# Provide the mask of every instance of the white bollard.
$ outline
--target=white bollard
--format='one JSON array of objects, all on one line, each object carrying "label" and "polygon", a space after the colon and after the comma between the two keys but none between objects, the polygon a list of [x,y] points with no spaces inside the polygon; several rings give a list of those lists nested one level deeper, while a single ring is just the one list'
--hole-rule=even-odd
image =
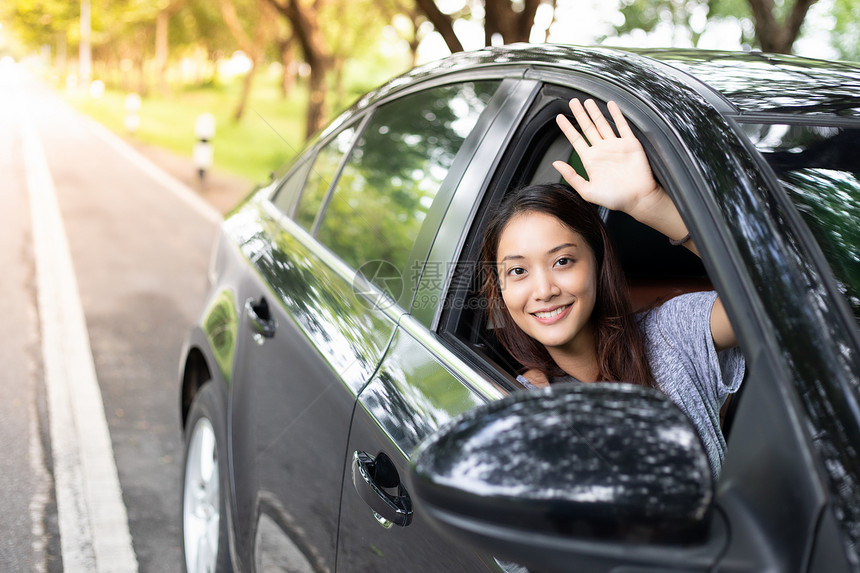
[{"label": "white bollard", "polygon": [[214,150],[212,144],[212,140],[215,134],[215,119],[213,115],[209,113],[203,113],[198,116],[195,122],[195,134],[197,141],[194,146],[192,157],[194,164],[198,171],[198,175],[201,182],[204,180],[206,171],[211,168],[214,156]]},{"label": "white bollard", "polygon": [[105,85],[103,81],[99,80],[95,80],[90,83],[89,92],[90,96],[94,99],[99,99],[103,97],[105,92]]},{"label": "white bollard", "polygon": [[139,111],[141,107],[141,99],[139,95],[135,93],[131,93],[126,96],[125,101],[126,116],[125,117],[125,127],[127,132],[132,135],[136,133],[140,125]]}]

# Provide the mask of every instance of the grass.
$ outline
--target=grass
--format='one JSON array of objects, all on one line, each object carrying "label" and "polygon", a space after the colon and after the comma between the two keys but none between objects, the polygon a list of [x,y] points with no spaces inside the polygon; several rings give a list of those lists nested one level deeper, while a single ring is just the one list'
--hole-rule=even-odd
[{"label": "grass", "polygon": [[[162,96],[155,91],[143,98],[139,113],[140,127],[131,137],[148,144],[165,148],[183,156],[191,157],[196,138],[194,132],[195,119],[203,112],[211,113],[216,118],[216,132],[213,141],[215,167],[240,175],[258,183],[268,181],[270,174],[277,171],[304,147],[307,92],[302,82],[284,99],[280,86],[280,75],[275,68],[261,68],[256,76],[250,98],[241,121],[237,122],[234,116],[240,98],[242,77],[205,86],[174,86],[169,96]],[[330,102],[330,112],[338,113],[362,94],[403,70],[403,64],[396,56],[377,54],[367,61],[347,63],[344,76],[345,92],[342,96],[343,101]],[[67,97],[72,104],[116,133],[125,134],[125,92],[109,89],[98,100],[81,91],[69,92]]]},{"label": "grass", "polygon": [[[145,143],[168,149],[180,155],[190,157],[196,140],[194,129],[196,118],[203,112],[211,113],[216,119],[216,131],[213,143],[215,166],[258,182],[267,180],[271,172],[276,170],[296,154],[304,146],[306,91],[299,86],[286,99],[282,97],[275,77],[261,75],[257,77],[242,120],[237,123],[233,117],[239,101],[241,86],[239,80],[218,86],[175,88],[165,97],[154,93],[143,98],[139,113],[140,127],[131,137]],[[125,103],[126,93],[109,89],[97,100],[85,92],[69,92],[68,99],[76,108],[92,117],[116,133],[125,133]]]}]

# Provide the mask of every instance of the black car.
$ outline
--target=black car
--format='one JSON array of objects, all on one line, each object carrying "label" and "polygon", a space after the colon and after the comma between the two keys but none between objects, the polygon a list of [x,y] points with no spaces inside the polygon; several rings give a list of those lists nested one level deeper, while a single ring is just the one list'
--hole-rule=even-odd
[{"label": "black car", "polygon": [[[211,265],[209,299],[182,352],[180,404],[186,440],[183,510],[184,547],[188,571],[721,571],[860,571],[860,132],[860,66],[757,53],[609,49],[542,45],[507,47],[462,53],[402,75],[361,99],[313,141],[271,184],[250,196],[225,219]],[[479,286],[478,248],[488,215],[508,191],[530,183],[560,181],[551,162],[577,160],[553,120],[572,97],[617,101],[642,142],[657,178],[673,197],[703,257],[699,259],[621,213],[603,212],[639,309],[681,292],[716,289],[721,295],[747,363],[742,390],[725,406],[726,459],[718,482],[687,479],[703,454],[683,415],[664,396],[618,383],[523,392],[514,379],[521,366],[498,344]],[[601,440],[607,425],[630,440]]]}]

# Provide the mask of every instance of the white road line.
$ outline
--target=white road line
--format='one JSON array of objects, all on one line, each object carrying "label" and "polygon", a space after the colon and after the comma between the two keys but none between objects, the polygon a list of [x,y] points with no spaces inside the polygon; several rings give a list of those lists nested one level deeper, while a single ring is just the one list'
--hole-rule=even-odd
[{"label": "white road line", "polygon": [[50,479],[44,464],[44,454],[38,420],[35,392],[29,406],[29,431],[30,435],[29,444],[30,468],[33,481],[29,510],[31,522],[32,548],[33,556],[32,573],[46,573],[46,547],[44,521],[46,510],[50,497]]},{"label": "white road line", "polygon": [[162,187],[168,189],[204,217],[213,222],[218,222],[223,219],[222,215],[199,195],[194,191],[164,171],[138,152],[119,137],[96,121],[86,116],[81,116],[82,120],[88,124],[92,132],[114,148],[118,152],[144,172]]},{"label": "white road line", "polygon": [[64,572],[134,573],[138,568],[128,527],[127,512],[123,502],[102,400],[93,362],[89,338],[63,223],[46,157],[20,88],[17,97],[31,209],[44,369],[47,393],[57,506]]}]

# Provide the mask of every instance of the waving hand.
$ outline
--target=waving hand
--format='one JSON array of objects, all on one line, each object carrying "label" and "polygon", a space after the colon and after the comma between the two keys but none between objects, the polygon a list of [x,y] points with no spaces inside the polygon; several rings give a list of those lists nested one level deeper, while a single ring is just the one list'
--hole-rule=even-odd
[{"label": "waving hand", "polygon": [[[654,178],[648,160],[640,143],[633,133],[615,102],[608,102],[608,110],[618,129],[617,136],[593,100],[587,100],[584,106],[575,98],[569,104],[582,135],[563,114],[557,117],[557,123],[579,156],[588,175],[587,181],[568,164],[558,160],[553,165],[571,186],[587,201],[615,210],[623,211],[669,237],[684,237],[684,246],[698,255],[698,250],[687,234],[687,228],[672,200]],[[712,309],[710,320],[712,337],[718,350],[734,346],[736,342],[734,331],[720,299],[717,299]]]},{"label": "waving hand", "polygon": [[592,99],[587,100],[584,107],[577,98],[570,101],[570,108],[582,134],[572,124],[564,115],[557,116],[557,123],[579,156],[588,175],[588,180],[579,175],[569,164],[557,160],[553,165],[570,185],[587,201],[615,210],[620,210],[632,215],[643,209],[650,209],[655,202],[662,200],[665,194],[654,178],[644,150],[615,102],[608,102],[608,109],[621,137],[616,135],[611,126]]}]

